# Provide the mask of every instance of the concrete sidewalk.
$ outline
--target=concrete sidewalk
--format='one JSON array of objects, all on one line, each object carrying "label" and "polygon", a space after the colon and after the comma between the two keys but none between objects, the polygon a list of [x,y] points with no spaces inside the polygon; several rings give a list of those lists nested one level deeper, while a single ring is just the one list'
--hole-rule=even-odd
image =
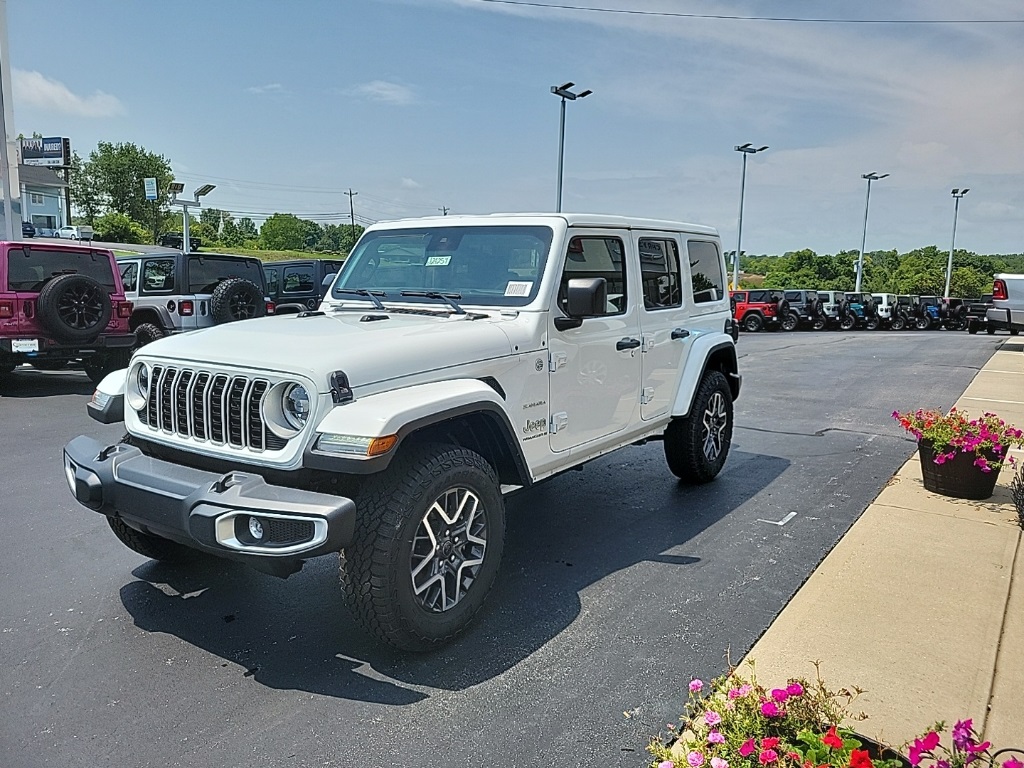
[{"label": "concrete sidewalk", "polygon": [[[1016,471],[1006,467],[1000,474],[994,497],[984,502],[961,501],[933,494],[923,489],[919,459],[915,452],[820,565],[747,655],[756,661],[758,679],[765,683],[778,683],[790,676],[813,677],[812,660],[820,660],[822,678],[833,688],[859,686],[867,691],[856,703],[870,718],[857,728],[866,735],[899,746],[941,719],[950,727],[956,720],[971,717],[995,749],[1024,745],[1024,553],[1020,553],[1022,534],[1008,487]],[[955,405],[973,415],[993,411],[1013,425],[1024,428],[1024,342],[1011,338],[995,353]],[[1024,452],[1017,450],[1014,457],[1024,463]]]}]

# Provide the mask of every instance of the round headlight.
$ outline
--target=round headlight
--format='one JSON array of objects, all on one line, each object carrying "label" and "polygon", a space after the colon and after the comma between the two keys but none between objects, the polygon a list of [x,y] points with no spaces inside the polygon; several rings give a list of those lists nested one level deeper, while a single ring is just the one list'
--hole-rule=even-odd
[{"label": "round headlight", "polygon": [[305,388],[298,384],[293,384],[283,391],[282,402],[282,410],[289,424],[296,430],[301,430],[310,415],[311,403],[309,395]]},{"label": "round headlight", "polygon": [[130,368],[125,387],[126,398],[129,405],[133,410],[140,411],[146,407],[149,396],[151,377],[149,367],[144,363],[139,362]]}]

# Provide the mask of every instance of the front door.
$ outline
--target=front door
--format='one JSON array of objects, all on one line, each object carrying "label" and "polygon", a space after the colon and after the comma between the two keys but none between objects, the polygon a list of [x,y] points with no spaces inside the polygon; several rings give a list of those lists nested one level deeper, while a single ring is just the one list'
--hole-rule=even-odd
[{"label": "front door", "polygon": [[[639,399],[642,347],[637,299],[630,283],[633,278],[628,272],[626,248],[633,246],[621,237],[583,230],[572,230],[560,280],[560,286],[549,330],[549,362],[550,404],[549,443],[552,451],[562,451],[612,435],[625,429],[635,417]],[[558,331],[553,322],[554,317],[565,316],[568,281],[574,278],[603,278],[607,284],[607,303],[605,314],[584,319],[578,327]]]}]

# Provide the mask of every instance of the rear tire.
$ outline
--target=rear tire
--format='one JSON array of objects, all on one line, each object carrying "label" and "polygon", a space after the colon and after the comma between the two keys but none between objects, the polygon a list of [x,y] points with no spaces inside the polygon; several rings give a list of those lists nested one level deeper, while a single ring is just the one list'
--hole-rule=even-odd
[{"label": "rear tire", "polygon": [[849,314],[842,317],[839,322],[839,326],[840,330],[847,331],[853,330],[856,324],[856,320],[854,316]]},{"label": "rear tire", "polygon": [[166,334],[160,327],[152,323],[142,323],[135,329],[136,341],[135,347],[138,348],[164,337]]},{"label": "rear tire", "polygon": [[118,518],[106,517],[107,521],[115,536],[128,548],[143,556],[153,560],[169,563],[183,563],[197,558],[202,553],[161,537],[135,530]]},{"label": "rear tire", "polygon": [[743,330],[750,333],[755,333],[761,331],[764,326],[763,318],[758,313],[749,313],[744,317],[742,322]]},{"label": "rear tire", "polygon": [[895,314],[892,318],[890,322],[890,330],[897,331],[901,331],[905,329],[906,325],[906,321],[904,317],[900,314]]},{"label": "rear tire", "polygon": [[688,484],[703,484],[712,481],[723,468],[730,448],[733,428],[733,408],[732,395],[726,376],[718,371],[708,371],[702,380],[695,395],[689,416],[671,421],[664,434],[664,450],[669,469],[681,481]]},{"label": "rear tire", "polygon": [[495,471],[486,459],[469,449],[447,444],[427,444],[407,446],[385,471],[368,477],[357,495],[357,528],[352,544],[341,553],[341,581],[346,601],[359,624],[381,641],[404,651],[428,651],[441,646],[465,630],[479,611],[496,578],[503,549],[505,517],[503,500]]},{"label": "rear tire", "polygon": [[797,314],[793,312],[788,312],[783,318],[781,324],[782,330],[787,331],[792,331],[796,330],[799,324],[799,318]]}]

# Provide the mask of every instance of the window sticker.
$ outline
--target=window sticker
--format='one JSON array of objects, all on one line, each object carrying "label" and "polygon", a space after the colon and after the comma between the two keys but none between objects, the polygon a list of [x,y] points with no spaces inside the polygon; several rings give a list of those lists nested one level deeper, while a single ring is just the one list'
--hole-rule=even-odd
[{"label": "window sticker", "polygon": [[507,284],[504,294],[507,297],[525,297],[529,296],[533,285],[533,281],[510,281]]},{"label": "window sticker", "polygon": [[443,256],[431,256],[427,258],[425,266],[449,266],[451,259],[451,255],[445,255]]}]

